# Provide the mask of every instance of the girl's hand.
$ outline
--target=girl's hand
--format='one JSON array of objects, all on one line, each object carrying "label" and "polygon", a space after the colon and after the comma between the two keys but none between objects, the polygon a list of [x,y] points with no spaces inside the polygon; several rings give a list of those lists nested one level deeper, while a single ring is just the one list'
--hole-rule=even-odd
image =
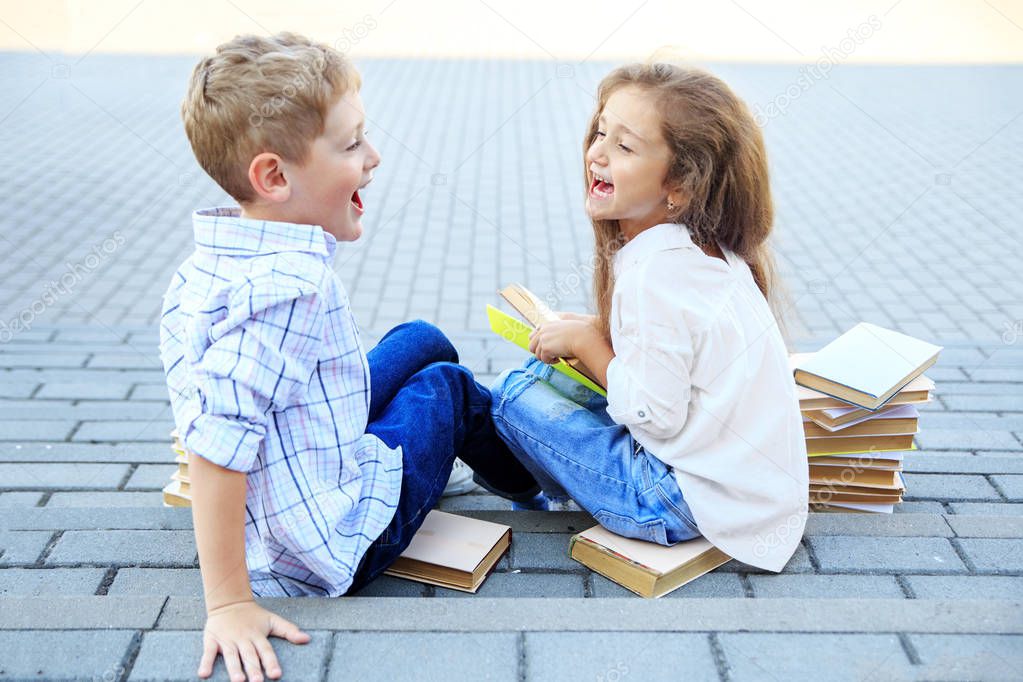
[{"label": "girl's hand", "polygon": [[572,320],[588,322],[592,322],[596,320],[596,316],[591,314],[556,311],[554,313],[564,320]]},{"label": "girl's hand", "polygon": [[595,329],[589,322],[575,319],[567,319],[544,323],[530,334],[529,351],[542,361],[548,364],[556,363],[559,358],[576,358],[576,349]]},{"label": "girl's hand", "polygon": [[249,682],[262,682],[264,667],[268,678],[279,679],[282,673],[279,663],[268,640],[269,636],[283,637],[293,644],[306,644],[311,638],[307,633],[303,632],[294,624],[261,607],[253,601],[243,601],[214,609],[208,613],[207,620],[203,635],[203,653],[197,673],[200,678],[207,678],[212,674],[213,666],[218,652],[223,655],[225,666],[231,682],[245,682],[247,675]]}]

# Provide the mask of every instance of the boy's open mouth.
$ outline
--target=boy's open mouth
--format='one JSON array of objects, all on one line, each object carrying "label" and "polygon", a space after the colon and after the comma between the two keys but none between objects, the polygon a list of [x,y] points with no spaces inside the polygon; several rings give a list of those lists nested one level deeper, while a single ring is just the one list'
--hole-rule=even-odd
[{"label": "boy's open mouth", "polygon": [[351,202],[355,208],[357,212],[361,215],[364,211],[364,207],[360,196],[357,189],[353,194],[351,198]]},{"label": "boy's open mouth", "polygon": [[601,176],[594,174],[593,175],[589,194],[598,198],[607,198],[613,195],[614,191],[614,185],[606,180]]}]

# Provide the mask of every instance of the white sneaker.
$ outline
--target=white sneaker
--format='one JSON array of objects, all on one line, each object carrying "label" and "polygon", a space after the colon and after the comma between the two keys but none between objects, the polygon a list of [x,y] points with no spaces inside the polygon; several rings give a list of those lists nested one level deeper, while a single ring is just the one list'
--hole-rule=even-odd
[{"label": "white sneaker", "polygon": [[473,480],[473,470],[460,459],[456,457],[450,477],[442,496],[447,497],[462,495],[473,491],[480,487]]}]

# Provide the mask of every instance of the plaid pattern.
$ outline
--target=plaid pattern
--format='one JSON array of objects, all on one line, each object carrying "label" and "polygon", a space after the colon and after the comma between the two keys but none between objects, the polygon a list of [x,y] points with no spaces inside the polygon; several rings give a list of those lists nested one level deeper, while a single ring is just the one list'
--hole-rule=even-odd
[{"label": "plaid pattern", "polygon": [[247,474],[245,548],[252,590],[256,596],[339,596],[347,591],[362,555],[393,518],[401,485],[401,448],[391,449],[366,430],[370,400],[368,363],[345,290],[330,266],[336,245],[334,237],[317,226],[243,219],[236,208],[199,210],[193,216],[196,250],[174,275],[164,300],[159,343],[177,428],[188,449],[221,466]]}]

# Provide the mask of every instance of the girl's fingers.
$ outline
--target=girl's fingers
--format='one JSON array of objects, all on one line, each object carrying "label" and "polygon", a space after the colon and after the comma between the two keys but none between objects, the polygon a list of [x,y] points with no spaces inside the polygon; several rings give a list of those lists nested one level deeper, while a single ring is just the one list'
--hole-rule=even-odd
[{"label": "girl's fingers", "polygon": [[207,678],[212,674],[212,670],[218,651],[218,646],[215,640],[210,635],[204,635],[203,642],[203,651],[197,673],[200,678]]},{"label": "girl's fingers", "polygon": [[239,650],[245,671],[248,677],[248,682],[263,682],[263,678],[262,667],[260,663],[260,659],[252,642],[244,641],[239,644]]},{"label": "girl's fingers", "polygon": [[254,644],[259,656],[261,662],[267,676],[273,679],[279,678],[282,672],[273,648],[266,638],[255,640]]}]

